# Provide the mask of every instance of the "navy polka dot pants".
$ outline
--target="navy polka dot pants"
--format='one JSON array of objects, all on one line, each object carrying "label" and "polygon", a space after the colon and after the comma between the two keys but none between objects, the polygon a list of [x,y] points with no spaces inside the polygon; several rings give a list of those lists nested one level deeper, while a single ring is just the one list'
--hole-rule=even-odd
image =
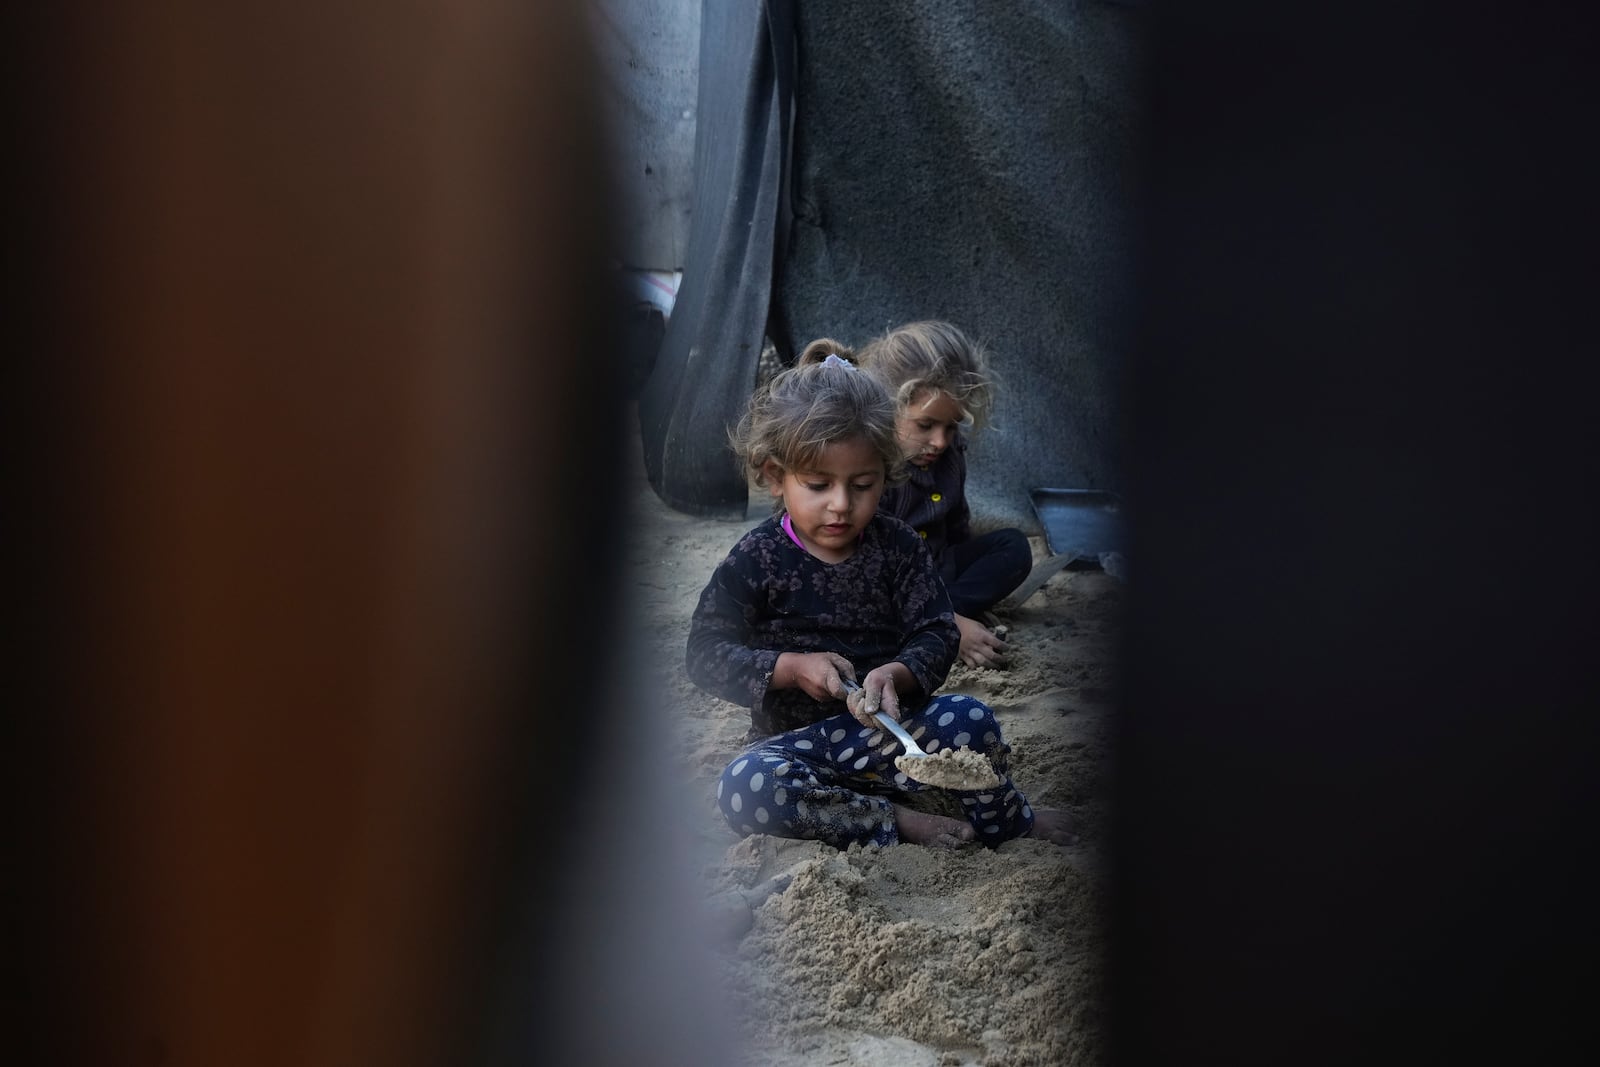
[{"label": "navy polka dot pants", "polygon": [[[863,726],[846,712],[798,729],[769,737],[748,748],[724,769],[717,788],[717,801],[731,828],[742,835],[762,833],[783,837],[817,839],[842,848],[853,842],[887,845],[898,842],[892,798],[935,788],[906,777],[893,763],[904,750],[894,736],[880,728]],[[901,723],[927,752],[965,746],[986,754],[1003,780],[999,786],[977,791],[949,791],[958,796],[980,842],[992,846],[1030,831],[1034,815],[1027,801],[1006,776],[1006,746],[991,708],[966,695],[941,695]]]}]

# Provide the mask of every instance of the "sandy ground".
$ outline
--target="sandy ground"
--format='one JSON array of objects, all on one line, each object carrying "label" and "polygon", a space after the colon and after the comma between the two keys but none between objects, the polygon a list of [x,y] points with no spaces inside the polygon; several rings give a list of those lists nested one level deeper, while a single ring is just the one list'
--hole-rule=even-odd
[{"label": "sandy ground", "polygon": [[[954,668],[943,689],[973,695],[991,704],[1013,749],[1013,779],[1035,805],[1064,807],[1077,819],[1083,837],[1071,848],[1023,839],[990,849],[941,852],[911,845],[841,851],[815,842],[734,835],[713,805],[716,775],[739,750],[749,711],[708,696],[687,680],[682,661],[691,612],[712,569],[766,505],[756,502],[744,523],[701,519],[670,510],[649,489],[640,467],[629,489],[634,509],[626,601],[643,631],[672,729],[667,763],[680,775],[685,821],[713,930],[724,1002],[733,1005],[746,1044],[741,1060],[753,1065],[852,1064],[874,1067],[1096,1064],[1104,1061],[1102,927],[1113,660],[1122,586],[1099,569],[1061,571],[1020,606],[1003,605],[997,613],[1010,630],[1011,666],[1005,670]],[[1034,539],[1036,560],[1048,554],[1043,539]]]}]

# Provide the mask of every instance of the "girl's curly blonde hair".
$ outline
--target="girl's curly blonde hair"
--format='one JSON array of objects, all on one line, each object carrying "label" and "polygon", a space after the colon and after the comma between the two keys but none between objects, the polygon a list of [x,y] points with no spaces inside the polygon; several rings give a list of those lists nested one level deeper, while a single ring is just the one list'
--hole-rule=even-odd
[{"label": "girl's curly blonde hair", "polygon": [[951,396],[964,412],[963,427],[974,431],[989,424],[997,381],[990,368],[987,350],[952,324],[934,319],[905,324],[867,343],[859,357],[862,367],[881,380],[894,397],[900,411],[909,407],[923,392],[942,392]]},{"label": "girl's curly blonde hair", "polygon": [[768,486],[767,465],[772,463],[785,472],[807,469],[826,446],[855,438],[863,439],[883,461],[887,484],[904,478],[903,457],[895,433],[896,404],[880,380],[858,368],[855,353],[848,347],[825,337],[807,345],[793,367],[778,373],[753,396],[746,411],[729,435],[730,443],[742,466],[760,486]]}]

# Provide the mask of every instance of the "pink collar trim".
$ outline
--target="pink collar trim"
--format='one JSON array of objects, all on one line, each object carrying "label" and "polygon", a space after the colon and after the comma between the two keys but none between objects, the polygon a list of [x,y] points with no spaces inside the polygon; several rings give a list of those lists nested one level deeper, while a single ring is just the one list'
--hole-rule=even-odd
[{"label": "pink collar trim", "polygon": [[[781,525],[793,543],[809,554],[809,550],[794,532],[789,512],[785,511],[781,518]],[[858,544],[864,541],[865,529],[858,534]]]}]

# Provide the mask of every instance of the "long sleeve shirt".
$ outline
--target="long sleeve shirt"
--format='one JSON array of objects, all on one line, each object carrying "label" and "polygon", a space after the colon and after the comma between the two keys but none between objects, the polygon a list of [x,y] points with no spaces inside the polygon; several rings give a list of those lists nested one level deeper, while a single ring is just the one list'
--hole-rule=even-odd
[{"label": "long sleeve shirt", "polygon": [[713,695],[750,708],[753,731],[764,736],[796,728],[845,711],[843,701],[817,701],[799,689],[771,689],[777,658],[784,652],[835,652],[851,661],[858,680],[870,670],[894,660],[906,665],[917,683],[917,692],[900,694],[903,709],[919,709],[942,684],[957,655],[960,637],[946,590],[920,537],[904,523],[879,513],[868,524],[853,556],[834,565],[813,557],[789,537],[776,516],[751,529],[716,568],[695,609],[685,654],[690,680]]},{"label": "long sleeve shirt", "polygon": [[924,540],[936,561],[947,547],[971,539],[970,512],[964,489],[967,473],[966,442],[958,436],[952,447],[946,449],[935,462],[924,469],[908,464],[909,477],[905,482],[887,488],[879,502],[879,513],[895,516],[913,527]]}]

